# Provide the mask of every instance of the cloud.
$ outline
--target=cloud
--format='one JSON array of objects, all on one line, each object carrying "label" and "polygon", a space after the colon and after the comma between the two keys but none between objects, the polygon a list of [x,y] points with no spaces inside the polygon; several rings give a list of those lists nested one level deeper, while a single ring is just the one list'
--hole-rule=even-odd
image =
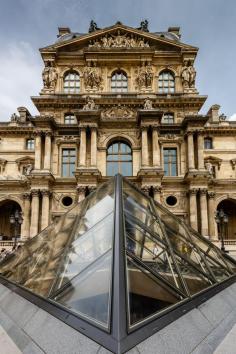
[{"label": "cloud", "polygon": [[230,121],[236,121],[236,113],[235,113],[231,115],[228,119]]},{"label": "cloud", "polygon": [[0,58],[0,85],[1,89],[0,102],[0,121],[8,121],[11,114],[17,111],[17,107],[22,106],[26,106],[32,114],[38,113],[30,98],[31,95],[37,95],[42,86],[41,76],[42,66],[40,56],[37,50],[33,49],[29,43],[21,41],[17,43],[12,43],[6,46],[4,53]]}]

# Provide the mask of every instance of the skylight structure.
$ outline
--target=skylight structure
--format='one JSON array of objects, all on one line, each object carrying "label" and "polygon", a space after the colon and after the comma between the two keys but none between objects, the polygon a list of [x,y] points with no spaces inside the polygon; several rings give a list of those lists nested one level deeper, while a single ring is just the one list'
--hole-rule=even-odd
[{"label": "skylight structure", "polygon": [[0,265],[0,282],[12,284],[20,289],[20,293],[31,301],[39,303],[48,311],[110,350],[115,353],[123,353],[174,319],[173,314],[181,316],[181,309],[188,310],[203,294],[205,299],[222,285],[235,280],[236,262],[225,254],[167,210],[140,191],[119,174],[101,186],[83,201],[32,239],[28,240],[23,247],[3,261]]}]

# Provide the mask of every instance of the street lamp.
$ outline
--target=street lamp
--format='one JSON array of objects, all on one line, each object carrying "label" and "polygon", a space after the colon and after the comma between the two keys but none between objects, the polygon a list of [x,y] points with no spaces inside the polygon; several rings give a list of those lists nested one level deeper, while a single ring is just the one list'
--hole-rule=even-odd
[{"label": "street lamp", "polygon": [[14,213],[10,215],[10,222],[13,226],[14,224],[14,241],[13,250],[15,250],[17,245],[17,240],[18,232],[19,228],[23,222],[22,212],[17,209]]},{"label": "street lamp", "polygon": [[217,210],[215,214],[215,220],[219,227],[219,232],[221,243],[221,249],[222,251],[227,253],[228,251],[225,250],[224,242],[224,238],[226,231],[226,227],[228,223],[229,219],[228,220],[228,215],[225,213],[223,209],[218,210],[220,211]]}]

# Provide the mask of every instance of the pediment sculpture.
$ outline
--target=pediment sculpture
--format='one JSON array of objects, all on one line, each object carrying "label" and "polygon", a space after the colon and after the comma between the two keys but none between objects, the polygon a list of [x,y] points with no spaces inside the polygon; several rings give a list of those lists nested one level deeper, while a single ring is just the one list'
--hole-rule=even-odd
[{"label": "pediment sculpture", "polygon": [[90,42],[89,47],[92,48],[100,48],[104,49],[115,48],[142,48],[149,47],[149,43],[145,41],[143,37],[132,35],[134,34],[121,34],[119,30],[116,35],[110,34],[94,40]]},{"label": "pediment sculpture", "polygon": [[118,105],[119,106],[114,106],[110,108],[103,111],[102,110],[101,117],[104,120],[109,120],[113,118],[120,120],[123,119],[132,119],[136,117],[136,111],[133,109],[129,107]]}]

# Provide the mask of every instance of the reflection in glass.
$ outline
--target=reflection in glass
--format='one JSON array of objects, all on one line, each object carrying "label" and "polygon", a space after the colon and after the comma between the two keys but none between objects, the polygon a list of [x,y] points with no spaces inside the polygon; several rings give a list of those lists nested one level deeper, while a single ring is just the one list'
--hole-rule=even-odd
[{"label": "reflection in glass", "polygon": [[56,301],[76,312],[100,323],[107,328],[109,327],[110,300],[111,278],[112,257],[112,253],[110,250],[109,252],[94,262],[77,276],[67,283],[64,286],[58,294],[52,298]]},{"label": "reflection in glass", "polygon": [[129,322],[131,326],[178,302],[180,300],[179,296],[172,291],[166,287],[159,281],[149,272],[139,267],[129,258],[127,260],[127,272],[129,311]]}]

